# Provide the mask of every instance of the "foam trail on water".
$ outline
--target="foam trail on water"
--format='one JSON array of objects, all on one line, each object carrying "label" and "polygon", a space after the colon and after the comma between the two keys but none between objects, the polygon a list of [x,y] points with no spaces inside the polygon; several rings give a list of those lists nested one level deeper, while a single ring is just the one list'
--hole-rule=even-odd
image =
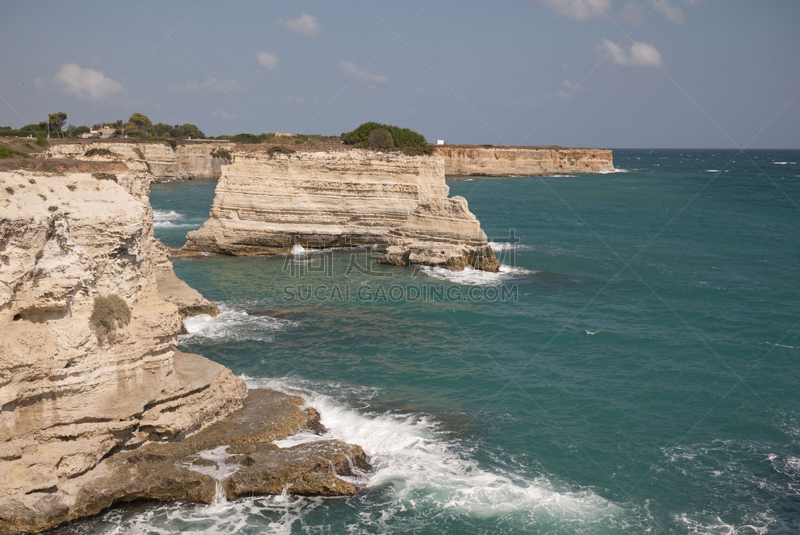
[{"label": "foam trail on water", "polygon": [[521,267],[501,265],[498,272],[488,272],[468,267],[460,271],[453,271],[442,268],[426,266],[421,266],[419,271],[433,278],[443,279],[457,284],[477,286],[495,286],[512,280],[516,277],[534,275],[537,271]]},{"label": "foam trail on water", "polygon": [[[329,396],[302,388],[308,406],[312,406],[320,412],[321,422],[329,431],[323,438],[332,438],[362,446],[374,470],[367,476],[366,488],[391,490],[391,501],[382,504],[380,514],[388,530],[392,525],[391,521],[397,514],[398,520],[410,510],[425,511],[426,515],[440,516],[463,515],[484,519],[519,513],[521,518],[533,516],[551,521],[563,519],[579,520],[591,523],[607,520],[621,512],[620,508],[589,491],[559,491],[545,478],[530,479],[497,469],[485,469],[454,443],[444,438],[436,423],[423,416],[401,416],[390,414],[363,414],[344,405]],[[245,378],[249,388],[270,388],[295,392],[295,386],[279,380]]]},{"label": "foam trail on water", "polygon": [[533,250],[533,246],[523,244],[519,243],[507,242],[487,242],[493,252],[497,253],[498,252],[514,251],[516,252]]},{"label": "foam trail on water", "polygon": [[265,316],[253,316],[243,311],[234,309],[223,304],[219,304],[220,312],[216,317],[204,314],[187,318],[183,321],[187,334],[179,336],[182,341],[191,341],[207,339],[215,342],[239,340],[273,341],[272,333],[293,326],[297,326],[297,322]]}]

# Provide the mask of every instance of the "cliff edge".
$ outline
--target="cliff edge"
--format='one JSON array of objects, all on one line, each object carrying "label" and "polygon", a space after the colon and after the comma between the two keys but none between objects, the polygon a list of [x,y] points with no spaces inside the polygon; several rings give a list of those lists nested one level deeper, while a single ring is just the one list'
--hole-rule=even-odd
[{"label": "cliff edge", "polygon": [[591,173],[606,173],[614,171],[612,151],[603,149],[548,147],[527,147],[501,146],[491,147],[464,145],[434,146],[434,152],[444,158],[446,176],[542,176],[558,174]]},{"label": "cliff edge", "polygon": [[424,264],[456,269],[469,266],[494,272],[499,266],[479,222],[469,210],[465,198],[448,196],[449,190],[445,180],[443,159],[436,156],[407,156],[400,153],[386,153],[355,149],[349,150],[286,154],[259,149],[234,152],[232,164],[223,167],[209,219],[201,229],[189,233],[184,249],[236,255],[287,254],[296,243],[308,248],[382,245],[387,253],[378,261],[397,265]]},{"label": "cliff edge", "polygon": [[[264,409],[263,395],[254,397],[228,369],[198,355],[185,354],[175,350],[182,316],[216,308],[175,276],[162,245],[152,235],[152,213],[146,198],[149,177],[131,174],[45,176],[20,172],[0,172],[0,439],[0,533],[39,532],[69,520],[97,513],[115,503],[139,499],[186,499],[209,502],[214,498],[215,477],[191,469],[202,450],[252,440],[259,444],[238,446],[239,459],[247,464],[227,495],[271,492],[279,482],[305,481],[297,493],[351,494],[357,489],[338,479],[326,459],[340,467],[344,455],[367,468],[365,456],[359,447],[328,441],[320,444],[317,458],[308,449],[295,455],[268,456],[277,447],[268,442],[314,425],[313,409],[301,411],[302,401],[281,398],[279,392],[267,396],[286,416],[276,423],[245,413]],[[236,421],[260,422],[273,426],[243,433]]]}]

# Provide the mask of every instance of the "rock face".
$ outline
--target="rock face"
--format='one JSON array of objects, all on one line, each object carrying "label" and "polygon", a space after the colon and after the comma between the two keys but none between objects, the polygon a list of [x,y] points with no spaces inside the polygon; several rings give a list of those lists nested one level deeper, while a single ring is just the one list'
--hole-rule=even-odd
[{"label": "rock face", "polygon": [[[443,160],[435,156],[408,156],[397,154],[355,150],[288,154],[270,154],[262,150],[235,152],[233,164],[225,167],[217,188],[209,220],[197,231],[189,232],[184,249],[237,255],[260,254],[285,254],[297,243],[306,248],[383,245],[390,247],[384,262],[393,264],[428,263],[435,260],[438,265],[458,269],[470,264],[481,269],[497,270],[491,262],[473,262],[472,258],[495,255],[485,249],[487,240],[479,222],[469,210],[465,199],[461,197],[448,198],[449,189],[445,182]],[[476,256],[477,249],[484,252]]]},{"label": "rock face", "polygon": [[[182,320],[177,306],[159,297],[158,276],[168,262],[152,233],[152,213],[147,203],[137,199],[148,186],[137,183],[136,176],[120,176],[117,180],[130,186],[130,192],[113,180],[100,180],[84,174],[55,177],[0,173],[0,332],[0,511],[0,532],[34,528],[14,523],[21,518],[73,507],[77,500],[69,482],[91,471],[112,452],[150,442],[180,438],[241,407],[247,389],[229,370],[200,356],[179,354],[174,350]],[[116,313],[98,314],[97,297],[119,303]]]},{"label": "rock face", "polygon": [[[357,476],[370,468],[362,448],[335,440],[321,440],[280,449],[274,442],[304,429],[321,434],[324,430],[314,409],[301,410],[303,398],[269,390],[251,390],[240,410],[181,441],[150,443],[131,451],[122,451],[102,461],[93,472],[75,476],[61,485],[76,498],[74,502],[52,507],[49,503],[35,511],[12,503],[0,507],[0,525],[11,529],[39,530],[67,521],[97,513],[115,504],[144,499],[164,501],[185,500],[201,503],[211,503],[246,495],[279,494],[285,490],[296,495],[351,495],[359,491],[354,485],[338,476]],[[5,520],[16,513],[16,524]]]},{"label": "rock face", "polygon": [[[211,156],[212,152],[218,149],[232,150],[234,144],[223,142],[209,142],[180,144],[174,149],[164,142],[147,142],[137,143],[115,142],[98,142],[87,144],[74,144],[64,143],[52,145],[46,153],[46,157],[70,158],[81,160],[95,160],[104,161],[118,159],[124,162],[134,169],[142,168],[150,174],[153,182],[175,181],[210,178],[220,178],[222,165],[229,163],[227,159]],[[113,153],[85,157],[86,152],[92,149],[104,149]]]},{"label": "rock face", "polygon": [[[365,461],[359,447],[338,443],[303,448],[300,457],[274,456],[268,442],[313,425],[313,411],[299,411],[297,399],[257,404],[235,424],[223,418],[241,409],[248,392],[243,382],[224,367],[199,356],[175,350],[182,316],[200,312],[213,313],[217,308],[176,277],[166,256],[166,248],[152,237],[152,212],[146,199],[148,175],[127,172],[102,181],[87,174],[51,176],[0,172],[0,440],[0,533],[37,532],[69,520],[97,512],[113,503],[141,498],[210,500],[207,489],[215,487],[213,477],[173,466],[177,461],[192,466],[199,451],[229,444],[245,467],[226,493],[231,496],[246,492],[272,492],[278,483],[293,484],[297,493],[350,494],[355,488],[335,476],[333,470],[344,470],[347,458]],[[285,461],[291,464],[280,477],[275,467]],[[256,419],[251,411],[272,410]]]},{"label": "rock face", "polygon": [[533,176],[580,173],[605,173],[614,171],[612,151],[600,149],[545,147],[489,147],[455,145],[451,146],[435,146],[435,153],[444,157],[446,176]]}]

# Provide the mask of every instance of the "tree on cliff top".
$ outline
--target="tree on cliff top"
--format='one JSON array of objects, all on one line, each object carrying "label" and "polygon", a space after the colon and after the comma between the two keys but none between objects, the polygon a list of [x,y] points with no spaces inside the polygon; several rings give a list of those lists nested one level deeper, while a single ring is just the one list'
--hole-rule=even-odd
[{"label": "tree on cliff top", "polygon": [[345,144],[365,148],[384,148],[384,150],[391,148],[385,139],[385,134],[377,134],[373,136],[373,142],[379,138],[383,140],[378,147],[372,147],[370,140],[371,134],[376,131],[387,131],[391,136],[394,147],[399,149],[406,154],[432,154],[433,148],[426,140],[424,136],[412,130],[391,125],[387,125],[375,122],[368,122],[361,125],[353,131],[341,134],[341,138]]}]

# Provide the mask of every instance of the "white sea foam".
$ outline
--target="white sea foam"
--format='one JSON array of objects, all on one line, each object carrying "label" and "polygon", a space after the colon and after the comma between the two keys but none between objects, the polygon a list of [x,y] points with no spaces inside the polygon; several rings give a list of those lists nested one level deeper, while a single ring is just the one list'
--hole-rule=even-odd
[{"label": "white sea foam", "polygon": [[621,173],[625,173],[629,172],[629,170],[620,168],[616,168],[612,170],[603,170],[598,172],[598,174],[606,174]]},{"label": "white sea foam", "polygon": [[299,244],[295,244],[292,248],[290,254],[295,255],[302,255],[307,254],[308,251],[301,245]]},{"label": "white sea foam", "polygon": [[203,450],[192,456],[195,458],[213,462],[215,465],[199,464],[194,464],[194,459],[179,465],[191,470],[211,477],[216,481],[215,494],[212,505],[216,505],[226,503],[227,499],[222,488],[222,483],[238,471],[243,465],[227,462],[231,456],[227,452],[229,446],[225,445],[209,450]]},{"label": "white sea foam", "polygon": [[782,162],[773,162],[774,165],[786,165],[790,162],[785,162],[786,161]]},{"label": "white sea foam", "polygon": [[511,280],[515,277],[531,275],[538,272],[527,268],[504,265],[501,265],[498,272],[488,272],[468,267],[460,271],[453,271],[439,267],[421,266],[420,271],[431,277],[442,279],[458,284],[474,286],[487,286],[498,285]]},{"label": "white sea foam", "polygon": [[533,250],[533,246],[519,243],[505,242],[488,242],[488,244],[491,248],[493,252],[497,253],[499,252],[514,251],[516,252]]},{"label": "white sea foam", "polygon": [[165,228],[188,227],[193,226],[184,222],[180,224],[180,221],[185,219],[184,215],[173,210],[161,210],[155,209],[153,212],[154,228]]},{"label": "white sea foam", "polygon": [[297,322],[265,316],[252,316],[243,311],[234,309],[223,305],[219,305],[220,313],[215,317],[203,314],[185,319],[183,323],[188,334],[181,335],[181,340],[210,339],[216,342],[235,340],[242,340],[273,341],[272,333],[297,325]]},{"label": "white sea foam", "polygon": [[176,211],[170,210],[165,210],[153,209],[153,215],[154,221],[165,221],[178,219],[182,219],[184,216]]},{"label": "white sea foam", "polygon": [[586,334],[589,335],[595,335],[602,331],[593,331],[585,330]]},{"label": "white sea foam", "polygon": [[[547,478],[529,478],[509,473],[500,468],[492,469],[483,467],[439,432],[437,424],[422,415],[362,414],[325,395],[303,389],[307,404],[320,412],[322,424],[329,430],[325,437],[361,445],[374,469],[367,475],[366,488],[389,489],[393,496],[390,503],[384,503],[379,511],[365,511],[362,516],[366,524],[383,521],[385,530],[391,531],[392,519],[411,510],[425,510],[434,515],[466,514],[478,518],[494,518],[518,512],[522,518],[537,517],[541,520],[578,519],[590,523],[619,514],[622,509],[589,491],[558,490]],[[261,380],[244,377],[249,388],[295,389],[295,385],[273,380]]]},{"label": "white sea foam", "polygon": [[717,169],[708,169],[710,170],[706,170],[706,172],[711,173],[718,173],[721,171]]}]

